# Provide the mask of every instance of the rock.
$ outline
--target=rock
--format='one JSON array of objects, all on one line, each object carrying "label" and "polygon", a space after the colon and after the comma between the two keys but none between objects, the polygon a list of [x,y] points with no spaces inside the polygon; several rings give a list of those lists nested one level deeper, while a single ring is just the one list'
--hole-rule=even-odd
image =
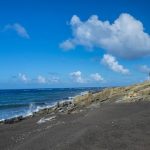
[{"label": "rock", "polygon": [[67,107],[71,104],[73,103],[70,101],[66,101],[62,103],[61,106],[63,107]]},{"label": "rock", "polygon": [[11,119],[6,119],[4,122],[4,124],[12,124],[18,122],[19,122],[24,119],[23,116],[17,116],[19,117],[9,118]]},{"label": "rock", "polygon": [[60,107],[60,103],[58,102],[57,101],[56,107],[59,108]]}]

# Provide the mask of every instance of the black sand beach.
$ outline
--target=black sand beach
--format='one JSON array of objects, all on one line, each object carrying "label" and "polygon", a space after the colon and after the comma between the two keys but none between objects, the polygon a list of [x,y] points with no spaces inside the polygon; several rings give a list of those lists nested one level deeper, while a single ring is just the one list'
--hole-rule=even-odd
[{"label": "black sand beach", "polygon": [[[82,109],[82,111],[77,113],[69,114],[55,114],[56,118],[48,121],[44,123],[38,124],[36,123],[44,116],[39,116],[27,119],[22,121],[18,123],[0,125],[0,149],[3,150],[149,150],[150,148],[150,103],[146,102],[141,103],[121,104],[112,103],[114,104],[107,103],[105,104],[94,104],[87,108]],[[45,117],[55,116],[53,115],[47,115]]]}]

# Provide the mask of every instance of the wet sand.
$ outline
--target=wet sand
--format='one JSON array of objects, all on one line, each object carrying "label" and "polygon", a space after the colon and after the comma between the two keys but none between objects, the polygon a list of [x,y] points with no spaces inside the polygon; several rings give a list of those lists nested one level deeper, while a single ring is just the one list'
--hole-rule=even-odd
[{"label": "wet sand", "polygon": [[[99,103],[90,105],[89,107],[80,109],[76,112],[69,114],[65,114],[61,113],[35,116],[36,117],[29,118],[20,122],[11,124],[0,124],[0,150],[150,150],[150,103],[146,102],[138,102],[136,103],[124,103],[120,104],[114,103],[105,103],[103,104]],[[37,123],[41,118],[46,119],[44,123]]]}]

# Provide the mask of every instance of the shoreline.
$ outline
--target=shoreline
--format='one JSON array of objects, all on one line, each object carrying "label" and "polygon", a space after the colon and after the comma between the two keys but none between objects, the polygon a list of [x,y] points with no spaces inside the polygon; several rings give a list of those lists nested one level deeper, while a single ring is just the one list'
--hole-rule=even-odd
[{"label": "shoreline", "polygon": [[[59,107],[66,109],[65,107],[67,106],[68,107],[72,105],[74,106],[74,102],[77,96],[78,97],[86,95],[92,91],[82,91],[84,92],[79,92],[81,93],[74,96],[68,97],[69,98],[65,100],[61,100],[53,103],[53,104],[42,107],[38,109],[28,113],[28,112],[24,115],[20,115],[4,119],[2,119],[0,120],[0,124],[10,124],[19,122],[23,120],[27,120],[26,119],[34,117],[36,115],[42,114],[40,113],[42,112],[44,114],[46,112],[56,111],[56,109],[60,109]],[[103,88],[97,91],[93,91],[92,93],[99,92],[103,89]],[[36,106],[39,107],[41,106]]]},{"label": "shoreline", "polygon": [[[29,118],[31,118],[37,115],[41,114],[42,111],[43,114],[48,111],[51,112],[49,111],[54,111],[56,108],[59,102],[55,102],[57,103],[51,106],[48,106],[47,108],[47,106],[38,110],[39,111],[35,111],[30,114],[25,116],[21,115],[15,116],[17,117],[13,117],[6,119],[0,120],[0,124],[11,124],[19,122],[23,120],[25,120]],[[61,103],[62,104],[66,103],[67,102],[69,101],[63,101],[65,102]],[[70,100],[69,102],[71,102]]]},{"label": "shoreline", "polygon": [[145,82],[140,84],[135,84],[130,86],[122,87],[116,87],[106,88],[102,88],[96,91],[85,91],[73,97],[72,96],[70,101],[70,99],[66,100],[61,100],[56,102],[52,105],[48,106],[46,106],[43,108],[39,109],[36,111],[30,112],[32,113],[26,116],[21,115],[7,119],[2,120],[1,119],[0,124],[10,124],[19,122],[26,119],[31,118],[35,116],[43,114],[56,113],[56,112],[63,113],[68,113],[75,109],[76,109],[81,106],[85,107],[95,102],[99,102],[101,103],[105,102],[126,103],[130,103],[138,101],[150,101],[150,90],[149,85],[150,87],[150,82],[148,81]]}]

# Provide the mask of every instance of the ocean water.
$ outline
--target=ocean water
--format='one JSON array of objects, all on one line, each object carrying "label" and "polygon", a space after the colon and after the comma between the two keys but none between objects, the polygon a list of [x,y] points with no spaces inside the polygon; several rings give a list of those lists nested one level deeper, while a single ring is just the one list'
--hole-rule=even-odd
[{"label": "ocean water", "polygon": [[0,90],[0,120],[2,120],[18,116],[22,115],[23,116],[27,116],[32,114],[32,113],[44,108],[53,106],[54,105],[59,101],[68,100],[75,96],[82,94],[83,92],[92,91],[96,91],[101,89],[99,88],[53,88],[49,89],[30,89],[4,90]]}]

